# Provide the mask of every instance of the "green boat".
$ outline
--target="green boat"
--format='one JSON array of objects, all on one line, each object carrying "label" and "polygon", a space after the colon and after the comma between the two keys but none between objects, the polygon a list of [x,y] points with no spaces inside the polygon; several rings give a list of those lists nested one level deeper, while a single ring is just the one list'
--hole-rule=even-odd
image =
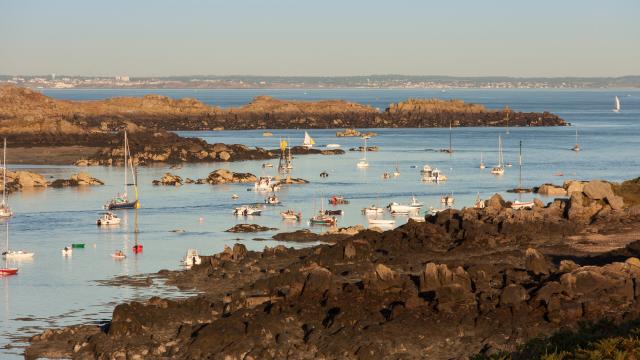
[{"label": "green boat", "polygon": [[85,244],[83,243],[74,243],[73,245],[72,243],[72,248],[84,248],[85,246]]}]

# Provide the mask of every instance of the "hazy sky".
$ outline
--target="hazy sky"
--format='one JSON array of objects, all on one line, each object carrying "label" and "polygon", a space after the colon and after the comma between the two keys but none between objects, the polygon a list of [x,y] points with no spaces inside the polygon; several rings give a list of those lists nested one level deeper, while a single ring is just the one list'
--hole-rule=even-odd
[{"label": "hazy sky", "polygon": [[152,76],[202,74],[220,75],[239,74],[272,75],[355,75],[380,74],[554,76],[616,76],[640,73],[640,0],[540,0],[534,1],[502,0],[387,0],[226,0],[222,1],[186,0],[0,0],[0,74],[43,74]]}]

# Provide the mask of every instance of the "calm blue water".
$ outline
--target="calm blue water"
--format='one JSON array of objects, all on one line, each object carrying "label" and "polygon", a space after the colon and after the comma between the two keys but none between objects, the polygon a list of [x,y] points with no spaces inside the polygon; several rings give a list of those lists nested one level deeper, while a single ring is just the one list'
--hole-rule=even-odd
[{"label": "calm blue water", "polygon": [[[361,154],[350,152],[342,156],[304,156],[294,159],[294,176],[311,180],[310,184],[287,187],[279,193],[285,207],[267,209],[260,217],[238,219],[231,215],[232,208],[238,204],[262,201],[265,195],[245,191],[248,185],[155,187],[150,184],[168,170],[183,177],[200,178],[221,166],[236,171],[273,175],[274,170],[262,170],[260,161],[202,165],[185,165],[179,170],[161,166],[139,169],[142,208],[138,212],[139,241],[144,245],[144,253],[134,256],[130,251],[134,238],[135,211],[120,211],[124,223],[111,229],[97,228],[94,223],[102,204],[121,189],[122,169],[105,167],[87,168],[90,173],[106,182],[106,186],[83,189],[51,189],[13,194],[9,201],[16,213],[9,224],[12,245],[37,252],[33,261],[19,263],[20,275],[0,279],[0,346],[9,343],[16,337],[33,334],[42,328],[108,319],[115,303],[134,298],[144,298],[154,294],[178,296],[171,288],[142,289],[100,286],[95,281],[119,275],[155,272],[161,269],[178,269],[180,258],[188,248],[196,248],[203,254],[216,253],[239,239],[251,250],[275,245],[272,241],[252,241],[256,237],[269,237],[276,232],[246,235],[225,233],[226,229],[239,222],[256,223],[289,231],[307,227],[306,223],[288,224],[281,221],[279,212],[286,207],[302,211],[306,219],[319,207],[321,199],[336,194],[347,196],[352,204],[340,207],[347,212],[339,221],[340,226],[367,224],[359,209],[375,203],[382,207],[392,201],[408,202],[413,194],[428,206],[437,206],[441,194],[454,192],[457,207],[470,206],[478,193],[483,197],[518,186],[518,143],[523,141],[524,159],[523,180],[525,187],[550,182],[560,183],[568,178],[623,180],[640,175],[639,143],[640,139],[640,90],[449,90],[355,90],[44,90],[45,94],[58,98],[79,100],[158,93],[173,97],[194,97],[209,104],[225,107],[242,105],[257,95],[266,94],[281,98],[312,100],[338,98],[365,103],[383,109],[390,103],[413,97],[461,98],[466,101],[482,103],[491,108],[501,108],[505,105],[520,111],[552,111],[578,127],[583,151],[577,154],[568,150],[575,142],[575,128],[512,128],[507,136],[502,128],[465,128],[453,130],[454,156],[428,150],[448,147],[449,129],[372,129],[380,134],[368,143],[380,147],[380,152],[367,154],[371,167],[365,171],[354,167]],[[274,130],[274,138],[263,138],[261,131],[181,132],[186,136],[201,137],[210,142],[239,143],[276,149],[279,137],[288,138],[294,144],[301,144],[304,131],[297,130]],[[498,178],[478,168],[481,151],[489,168],[495,163],[498,134],[502,134],[505,145],[505,160],[515,165]],[[359,138],[335,138],[335,130],[312,130],[311,134],[319,145],[338,143],[344,148],[361,145]],[[419,170],[425,162],[444,171],[450,180],[443,184],[425,184],[420,182]],[[55,178],[68,177],[81,169],[71,166],[20,166]],[[85,242],[86,250],[77,249],[71,258],[62,257],[59,249],[73,242]],[[127,249],[128,259],[114,262],[109,253],[121,248]],[[397,166],[402,174],[398,178],[383,180],[381,175]],[[22,349],[0,349],[0,358],[17,357]],[[621,98],[623,111],[617,115],[610,111],[616,95]],[[331,176],[323,180],[318,175],[325,169]],[[397,225],[404,223],[407,218],[397,217]],[[230,200],[233,193],[240,195],[240,200]],[[173,233],[172,229],[185,229],[186,233]],[[503,194],[507,199],[516,199],[515,195]],[[565,173],[564,177],[553,176],[558,172]]]}]

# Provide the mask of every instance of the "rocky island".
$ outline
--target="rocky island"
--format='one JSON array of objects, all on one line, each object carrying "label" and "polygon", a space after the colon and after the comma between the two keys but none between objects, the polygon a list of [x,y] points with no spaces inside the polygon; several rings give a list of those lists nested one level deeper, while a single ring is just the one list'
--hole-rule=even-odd
[{"label": "rocky island", "polygon": [[202,264],[185,271],[161,271],[158,275],[171,284],[200,291],[200,295],[181,300],[154,299],[117,305],[109,322],[102,326],[82,325],[47,331],[32,338],[25,357],[118,358],[211,358],[230,359],[323,358],[418,359],[485,358],[491,354],[507,358],[537,358],[558,348],[544,346],[526,347],[527,341],[562,331],[573,331],[605,319],[628,330],[627,322],[640,317],[640,297],[636,285],[640,279],[640,206],[631,205],[639,195],[638,180],[615,185],[602,181],[586,182],[567,197],[545,204],[538,200],[531,210],[515,210],[497,194],[490,198],[482,209],[446,210],[419,223],[412,221],[396,229],[383,232],[364,230],[340,238],[334,243],[299,249],[278,246],[258,252],[250,251],[240,244],[202,260]]},{"label": "rocky island", "polygon": [[[364,105],[341,100],[307,101],[280,100],[260,95],[244,106],[225,109],[207,105],[194,99],[174,99],[157,95],[148,95],[138,98],[119,97],[96,101],[69,101],[52,99],[34,90],[6,85],[0,87],[0,135],[6,137],[11,147],[21,149],[10,153],[10,162],[45,163],[71,163],[81,159],[80,165],[98,164],[109,165],[120,155],[121,131],[126,128],[131,134],[131,147],[134,159],[142,165],[154,162],[203,162],[271,159],[277,157],[277,152],[238,144],[208,144],[201,139],[181,137],[170,131],[191,130],[325,128],[382,128],[466,126],[532,126],[563,126],[568,124],[556,115],[547,112],[539,113],[514,112],[509,109],[491,110],[477,104],[467,104],[460,100],[412,99],[391,105],[383,111]],[[301,155],[320,151],[293,148],[292,153]],[[340,149],[322,151],[323,155],[341,153]]]}]

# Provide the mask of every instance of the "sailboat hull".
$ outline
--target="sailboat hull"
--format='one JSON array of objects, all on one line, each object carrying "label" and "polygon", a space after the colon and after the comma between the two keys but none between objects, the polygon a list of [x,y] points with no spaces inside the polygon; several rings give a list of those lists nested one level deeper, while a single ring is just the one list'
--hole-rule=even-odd
[{"label": "sailboat hull", "polygon": [[110,203],[107,208],[109,210],[130,209],[135,209],[140,208],[140,205],[138,200],[137,200],[133,202],[119,203]]},{"label": "sailboat hull", "polygon": [[16,268],[0,268],[0,276],[6,276],[13,275],[17,275],[18,271],[18,269]]}]

